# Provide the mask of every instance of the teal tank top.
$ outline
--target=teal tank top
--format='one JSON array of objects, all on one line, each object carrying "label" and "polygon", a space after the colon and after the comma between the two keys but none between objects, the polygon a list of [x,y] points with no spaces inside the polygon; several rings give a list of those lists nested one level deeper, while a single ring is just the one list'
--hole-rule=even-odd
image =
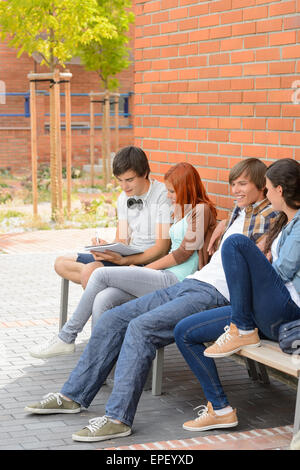
[{"label": "teal tank top", "polygon": [[[184,263],[167,268],[166,269],[170,271],[176,275],[179,281],[181,281],[189,275],[194,273],[198,269],[198,265],[199,259],[197,250],[195,251],[190,258],[186,261]],[[178,249],[182,242],[186,233],[188,226],[187,219],[187,215],[177,222],[172,225],[169,231],[171,242],[171,248],[170,252]]]}]

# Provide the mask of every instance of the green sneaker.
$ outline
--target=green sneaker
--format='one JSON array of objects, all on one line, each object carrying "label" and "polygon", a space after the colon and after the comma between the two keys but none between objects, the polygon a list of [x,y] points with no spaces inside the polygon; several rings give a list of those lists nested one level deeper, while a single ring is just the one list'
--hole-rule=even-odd
[{"label": "green sneaker", "polygon": [[112,421],[109,417],[105,416],[101,417],[97,417],[90,420],[89,421],[90,424],[83,428],[83,429],[72,435],[72,439],[76,441],[92,442],[99,441],[116,438],[117,437],[123,437],[127,436],[131,434],[131,428],[123,423],[116,423]]},{"label": "green sneaker", "polygon": [[25,407],[25,411],[36,414],[43,414],[66,413],[64,414],[79,413],[81,410],[81,406],[77,403],[73,401],[69,401],[65,399],[60,393],[53,393],[51,392],[43,397],[43,399],[39,402]]}]

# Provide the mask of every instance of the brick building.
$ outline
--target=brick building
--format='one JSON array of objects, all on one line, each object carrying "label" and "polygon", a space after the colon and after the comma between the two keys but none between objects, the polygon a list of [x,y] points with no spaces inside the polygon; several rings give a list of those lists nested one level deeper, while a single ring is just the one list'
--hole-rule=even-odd
[{"label": "brick building", "polygon": [[[134,92],[134,107],[132,99],[133,131],[129,128],[121,130],[120,147],[133,142],[145,150],[150,159],[153,173],[159,180],[170,166],[180,161],[188,161],[197,166],[209,192],[217,204],[222,218],[233,205],[227,181],[230,168],[242,158],[258,157],[268,163],[284,156],[300,160],[300,138],[298,132],[300,128],[300,0],[135,0],[134,9],[136,14],[134,52],[134,66],[121,75],[121,92]],[[29,118],[0,118],[0,166],[18,166],[30,160]],[[27,73],[35,68],[32,60],[24,56],[17,60],[14,52],[1,45],[2,66],[0,79],[7,81],[7,91],[28,91]],[[88,129],[72,129],[73,165],[87,163],[89,156]],[[70,69],[73,74],[71,85],[73,93],[97,91],[97,76],[82,71],[79,66],[71,65]],[[48,154],[46,97],[39,96],[41,113],[39,123],[39,154],[42,161]],[[88,104],[74,97],[72,103],[72,112],[88,112]],[[27,129],[11,130],[13,126]],[[130,117],[126,124],[131,125]]]},{"label": "brick building", "polygon": [[161,176],[173,163],[186,160],[197,166],[210,194],[214,197],[222,217],[232,205],[228,184],[229,169],[242,158],[257,157],[267,162],[286,157],[300,160],[300,97],[300,48],[300,0],[269,0],[136,0],[135,7],[136,18],[135,41],[135,90],[134,133],[136,145],[142,146],[150,157],[153,172]]},{"label": "brick building", "polygon": [[[41,67],[38,62],[24,53],[21,57],[17,59],[17,51],[0,42],[0,56],[1,60],[0,77],[2,88],[4,83],[6,93],[5,100],[0,95],[0,168],[10,168],[12,172],[23,172],[31,168],[30,129],[29,90],[29,82],[27,75],[31,72],[48,72],[47,67]],[[91,91],[96,92],[102,91],[97,73],[85,71],[76,59],[65,67],[72,73],[71,86],[72,138],[72,166],[81,166],[90,162],[90,139],[89,125],[90,99],[88,95]],[[38,164],[49,163],[50,152],[49,129],[49,82],[41,82],[36,84],[37,97]],[[132,114],[133,72],[133,65],[119,75],[121,102],[120,111],[126,112],[120,118],[120,146],[133,144]],[[102,116],[95,116],[95,158],[98,159],[101,155],[101,138]],[[62,140],[63,160],[65,157],[64,104],[64,98],[62,94],[61,98],[62,126]],[[95,104],[95,113],[102,114],[101,104]],[[114,137],[112,129],[111,136],[111,150],[114,151]],[[60,93],[64,94],[64,85],[62,84]],[[111,126],[114,122],[112,117]]]}]

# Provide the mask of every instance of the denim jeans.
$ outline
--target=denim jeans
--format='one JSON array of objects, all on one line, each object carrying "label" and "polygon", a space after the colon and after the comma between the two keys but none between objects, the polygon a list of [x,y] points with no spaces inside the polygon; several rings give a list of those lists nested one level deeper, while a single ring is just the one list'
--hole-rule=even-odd
[{"label": "denim jeans", "polygon": [[231,313],[231,306],[227,306],[197,313],[180,321],[176,326],[174,332],[175,340],[178,348],[192,371],[200,383],[204,392],[206,399],[211,402],[214,409],[220,409],[228,405],[228,400],[222,387],[214,360],[203,355],[203,353],[206,348],[204,343],[215,341],[224,331],[224,327],[230,323]]},{"label": "denim jeans", "polygon": [[91,337],[76,366],[63,386],[60,392],[87,408],[101,387],[116,361],[113,390],[106,405],[106,415],[120,420],[131,427],[139,400],[157,349],[174,342],[174,327],[181,319],[200,311],[228,304],[227,300],[212,285],[192,279],[185,280],[167,288],[156,291],[105,312],[99,319],[92,332]]},{"label": "denim jeans", "polygon": [[286,287],[267,259],[249,238],[236,234],[225,240],[222,249],[222,260],[230,295],[231,305],[196,314],[179,322],[174,331],[175,339],[177,345],[189,366],[196,376],[202,387],[207,400],[211,402],[214,409],[219,409],[228,405],[228,401],[220,382],[214,360],[203,355],[205,348],[204,343],[216,340],[224,331],[224,327],[232,322],[242,329],[246,330],[258,327],[260,335],[272,340],[278,341],[278,330],[281,324],[295,320],[300,318],[300,309],[293,301]]},{"label": "denim jeans", "polygon": [[93,272],[83,293],[77,307],[72,316],[64,326],[58,335],[60,339],[67,343],[73,343],[78,335],[82,330],[89,318],[92,314],[92,329],[96,323],[99,317],[106,311],[138,297],[145,295],[158,289],[167,287],[178,282],[177,276],[168,270],[157,270],[136,266],[131,267],[127,266],[117,267],[100,267]]},{"label": "denim jeans", "polygon": [[268,338],[275,341],[278,341],[278,331],[281,324],[295,320],[300,319],[300,309],[292,300],[289,292],[284,283],[271,264],[251,240],[243,235],[236,234],[230,236],[224,243],[222,247],[222,261],[230,295],[230,302],[232,309],[232,315],[231,320],[239,328],[245,330],[252,329],[256,327]]}]

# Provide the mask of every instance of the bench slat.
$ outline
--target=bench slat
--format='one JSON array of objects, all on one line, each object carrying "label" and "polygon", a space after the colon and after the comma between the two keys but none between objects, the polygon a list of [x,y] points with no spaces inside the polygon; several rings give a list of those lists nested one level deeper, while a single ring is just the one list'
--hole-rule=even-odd
[{"label": "bench slat", "polygon": [[296,359],[293,355],[286,354],[281,351],[278,344],[274,342],[264,340],[260,347],[252,348],[244,348],[240,351],[237,354],[259,362],[266,365],[274,368],[297,378],[300,376],[300,358]]}]

